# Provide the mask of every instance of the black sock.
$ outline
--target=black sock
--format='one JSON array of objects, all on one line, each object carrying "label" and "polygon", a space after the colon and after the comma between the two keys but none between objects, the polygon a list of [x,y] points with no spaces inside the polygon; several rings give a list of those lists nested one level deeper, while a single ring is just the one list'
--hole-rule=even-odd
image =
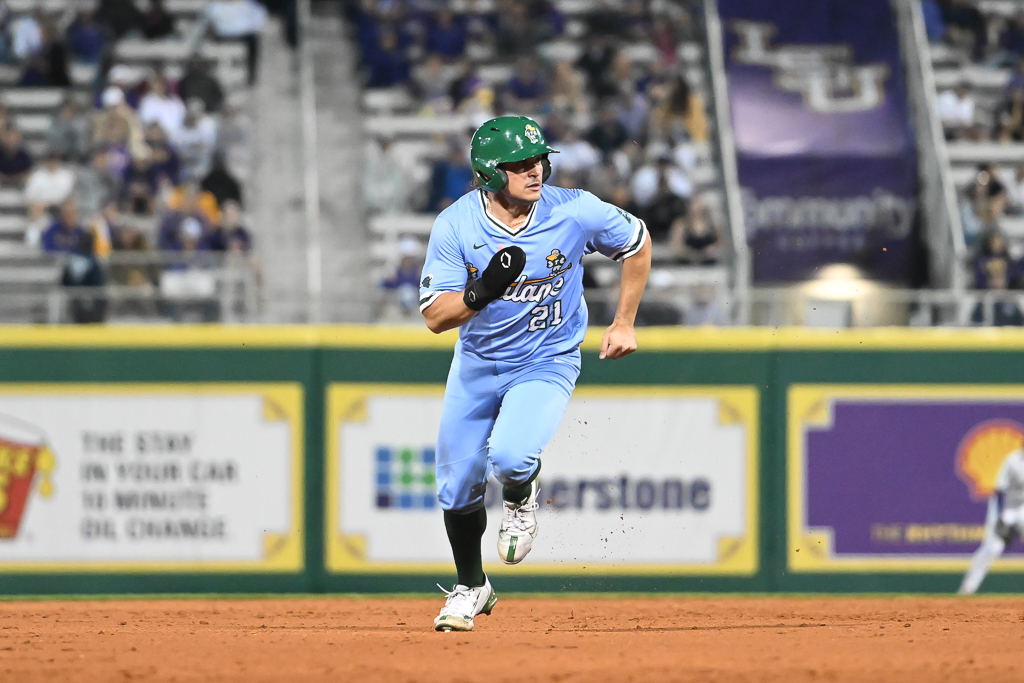
[{"label": "black sock", "polygon": [[445,526],[452,550],[457,572],[459,584],[471,587],[484,586],[485,578],[482,566],[481,539],[486,528],[486,511],[482,506],[479,510],[466,514],[444,511]]},{"label": "black sock", "polygon": [[532,482],[536,479],[539,474],[541,466],[540,460],[538,458],[537,466],[534,472],[526,482],[520,485],[512,487],[503,485],[502,496],[505,501],[518,504],[524,502],[529,496]]}]

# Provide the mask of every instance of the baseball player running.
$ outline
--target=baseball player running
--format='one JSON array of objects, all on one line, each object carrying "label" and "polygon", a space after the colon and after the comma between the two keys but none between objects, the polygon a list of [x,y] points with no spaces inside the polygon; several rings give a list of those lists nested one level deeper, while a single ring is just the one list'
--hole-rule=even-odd
[{"label": "baseball player running", "polygon": [[636,351],[635,314],[650,271],[651,248],[644,222],[585,191],[543,186],[550,174],[548,155],[552,152],[536,122],[524,116],[502,116],[486,122],[475,132],[471,147],[472,168],[478,187],[441,212],[433,226],[421,280],[420,307],[429,328],[436,333],[461,327],[447,383],[436,453],[438,496],[459,579],[434,623],[438,631],[471,631],[477,614],[490,614],[497,597],[482,568],[481,539],[486,527],[484,493],[490,471],[503,486],[503,517],[496,547],[502,563],[517,564],[529,553],[537,534],[539,456],[556,432],[580,372],[580,347],[589,319],[582,289],[582,256],[595,250],[622,263],[621,292],[614,321],[603,335],[600,357],[616,359]]},{"label": "baseball player running", "polygon": [[960,595],[972,595],[977,591],[987,574],[992,564],[1004,551],[1006,547],[1014,538],[1024,533],[1024,450],[1017,450],[1010,454],[1003,463],[996,482],[995,490],[989,500],[984,539],[975,554],[959,590]]}]

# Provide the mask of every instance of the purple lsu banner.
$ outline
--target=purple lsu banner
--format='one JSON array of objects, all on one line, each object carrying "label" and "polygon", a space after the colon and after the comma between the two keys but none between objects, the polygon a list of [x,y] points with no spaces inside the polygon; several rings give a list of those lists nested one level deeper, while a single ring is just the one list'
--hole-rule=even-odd
[{"label": "purple lsu banner", "polygon": [[753,281],[761,284],[797,281],[813,277],[817,268],[832,263],[852,263],[867,277],[897,283],[909,282],[914,265],[913,230],[916,212],[917,162],[896,28],[888,0],[720,0],[730,108],[747,234],[752,253]]},{"label": "purple lsu banner", "polygon": [[[1024,446],[1024,386],[928,385],[792,385],[787,396],[788,430],[788,565],[792,571],[963,571],[983,537],[987,505],[1002,465],[1008,455]],[[996,568],[1017,570],[1024,568],[1024,547],[1014,541]]]}]

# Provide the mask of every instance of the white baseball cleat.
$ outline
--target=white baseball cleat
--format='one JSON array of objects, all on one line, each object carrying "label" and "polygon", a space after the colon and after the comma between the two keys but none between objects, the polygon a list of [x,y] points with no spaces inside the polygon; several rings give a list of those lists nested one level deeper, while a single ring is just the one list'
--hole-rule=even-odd
[{"label": "white baseball cleat", "polygon": [[485,584],[480,587],[471,588],[464,585],[456,585],[451,592],[438,585],[447,596],[446,602],[439,615],[434,621],[434,627],[436,631],[472,631],[474,627],[474,617],[481,613],[489,615],[497,601],[497,596],[487,578],[485,576]]},{"label": "white baseball cleat", "polygon": [[506,564],[516,564],[523,560],[532,548],[532,543],[539,531],[536,512],[539,507],[537,500],[540,488],[538,480],[534,479],[531,483],[530,493],[527,499],[520,504],[503,501],[503,520],[500,527],[498,537],[498,553],[502,562]]}]

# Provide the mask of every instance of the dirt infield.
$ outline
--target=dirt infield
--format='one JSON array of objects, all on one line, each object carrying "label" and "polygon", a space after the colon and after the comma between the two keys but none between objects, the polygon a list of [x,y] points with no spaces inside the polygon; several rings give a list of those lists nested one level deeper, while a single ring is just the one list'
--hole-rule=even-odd
[{"label": "dirt infield", "polygon": [[213,681],[466,682],[735,681],[862,681],[866,683],[950,681],[1018,682],[1024,680],[1024,600],[1009,598],[672,597],[650,598],[585,597],[501,598],[491,617],[478,617],[476,632],[441,634],[430,630],[441,599],[311,598],[255,600],[166,600],[0,603],[0,681]]}]

